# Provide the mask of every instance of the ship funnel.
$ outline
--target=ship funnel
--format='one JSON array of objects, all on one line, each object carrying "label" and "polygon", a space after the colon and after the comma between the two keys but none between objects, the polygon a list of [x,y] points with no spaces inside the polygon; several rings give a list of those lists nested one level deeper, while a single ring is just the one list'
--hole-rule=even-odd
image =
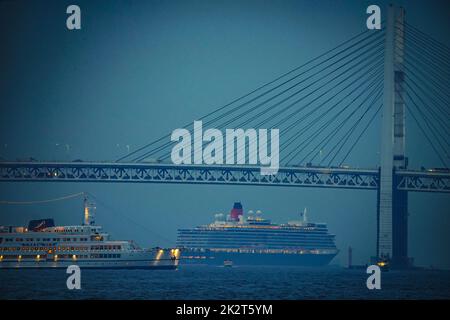
[{"label": "ship funnel", "polygon": [[230,218],[233,221],[238,221],[241,219],[238,217],[243,215],[243,208],[241,203],[239,202],[235,202],[232,211],[231,209]]},{"label": "ship funnel", "polygon": [[84,218],[83,225],[94,225],[95,223],[95,212],[96,208],[94,203],[90,201],[89,200],[87,195],[85,195],[84,200]]}]

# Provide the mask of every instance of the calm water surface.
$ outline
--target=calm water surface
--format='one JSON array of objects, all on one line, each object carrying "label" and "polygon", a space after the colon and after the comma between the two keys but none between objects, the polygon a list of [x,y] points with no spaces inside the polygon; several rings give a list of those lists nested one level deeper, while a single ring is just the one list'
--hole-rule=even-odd
[{"label": "calm water surface", "polygon": [[64,270],[34,270],[20,269],[0,270],[0,299],[450,299],[450,271],[427,270],[405,271],[392,271],[382,273],[382,290],[367,290],[366,285],[367,275],[364,270],[349,270],[337,267],[311,268],[289,267],[285,268],[265,267],[183,267],[176,271],[129,270],[82,270],[81,279],[82,289],[69,291],[66,286],[67,275]]}]

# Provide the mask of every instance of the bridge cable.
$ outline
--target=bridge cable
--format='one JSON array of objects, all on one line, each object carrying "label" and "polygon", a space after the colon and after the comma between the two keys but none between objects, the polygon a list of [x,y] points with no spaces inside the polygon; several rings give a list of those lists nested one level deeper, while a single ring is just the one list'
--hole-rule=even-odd
[{"label": "bridge cable", "polygon": [[412,76],[415,76],[417,81],[421,83],[421,85],[425,87],[434,94],[443,105],[437,103],[435,99],[419,86],[419,87],[423,94],[427,96],[436,106],[441,112],[445,113],[450,114],[449,110],[441,109],[441,107],[447,107],[450,103],[444,100],[446,99],[439,94],[440,88],[433,88],[433,83],[429,78],[428,81],[421,76],[421,71],[413,65],[408,62],[404,64],[404,66],[406,71],[409,71],[405,74],[407,79],[415,82]]},{"label": "bridge cable", "polygon": [[[288,88],[251,108],[242,112],[238,115],[222,124],[222,125],[218,127],[224,127],[229,124],[245,115],[247,115],[251,112],[257,109],[276,98],[289,91],[300,84],[319,74],[323,71],[336,64],[336,62],[325,67],[311,75],[307,78],[296,83]],[[346,66],[349,63],[345,63],[331,72],[324,76],[316,80],[311,84],[299,90],[292,94],[287,98],[276,104],[277,106],[294,96],[315,84],[341,68]],[[161,150],[157,148],[157,149],[147,153],[137,158],[133,159],[133,161],[138,161],[152,154]],[[364,54],[372,49],[381,43],[380,41],[373,46],[369,47],[365,52],[359,54],[358,57],[362,56]],[[355,53],[359,51],[359,49],[357,49],[338,60],[341,61]],[[169,141],[164,147],[168,146],[173,142]],[[171,154],[169,153],[162,158],[165,159]],[[211,122],[208,122],[203,125],[207,125]],[[221,118],[219,117],[213,119],[214,120]]]},{"label": "bridge cable", "polygon": [[[445,167],[447,168],[447,166],[443,158],[438,150],[434,145],[432,141],[429,137],[427,133],[423,128],[415,115],[412,109],[407,105],[409,104],[405,104],[406,107],[408,111],[409,111],[417,125],[422,132],[425,137],[428,141],[438,157],[444,166]],[[412,101],[411,98],[412,97],[408,97],[410,101]]]},{"label": "bridge cable", "polygon": [[[405,47],[411,50],[405,50],[404,56],[406,57],[405,61],[405,65],[410,64],[409,59],[413,60],[412,68],[417,71],[435,85],[442,93],[446,93],[449,88],[448,86],[444,87],[445,88],[441,87],[440,83],[448,83],[449,80],[447,75],[446,80],[441,78],[438,74],[425,71],[427,68],[423,68],[424,71],[421,70],[421,66],[424,66],[424,59],[416,58],[409,52],[415,52],[420,53],[420,57],[425,57],[430,62],[435,66],[431,70],[439,69],[442,72],[446,71],[448,76],[450,73],[448,67],[443,69],[441,65],[436,65],[432,57],[427,57],[426,56],[430,50],[428,47],[428,52],[424,50],[420,44],[415,47],[410,46],[409,42],[404,38],[406,45]],[[435,76],[439,78],[437,83],[434,79]],[[395,50],[403,50],[397,46],[396,46]],[[446,106],[449,104],[446,100],[445,104]],[[428,63],[426,67],[429,67]],[[447,92],[447,96],[450,96]]]},{"label": "bridge cable", "polygon": [[[287,163],[290,163],[296,156],[300,154],[301,151],[304,151],[299,147],[301,146],[305,143],[307,143],[309,139],[313,138],[313,139],[317,137],[318,130],[319,132],[321,128],[320,126],[319,129],[314,132],[305,140],[299,145],[298,145],[290,152],[285,156],[284,155],[283,159],[288,159],[286,158],[291,157],[287,161]],[[362,94],[367,93],[367,91],[375,85],[382,78],[378,77],[373,81],[368,86],[362,93]],[[308,129],[315,123],[317,123],[318,118],[317,118],[310,122],[308,126],[303,129]],[[348,106],[352,105],[360,96],[361,98],[361,94],[354,98],[353,100]],[[288,143],[289,146],[293,141],[294,141],[298,139],[301,135],[301,133],[296,135],[295,139]],[[371,93],[369,93],[366,98],[357,108],[358,108],[366,101],[368,97],[370,97]],[[347,109],[345,108],[339,111],[338,115]],[[323,117],[327,114],[323,113],[320,117]],[[332,119],[337,119],[337,117],[336,117]],[[303,130],[299,131],[303,133]],[[292,153],[295,152],[295,154]]]},{"label": "bridge cable", "polygon": [[372,117],[366,125],[366,126],[359,135],[353,144],[344,157],[339,164],[339,166],[343,166],[342,165],[345,161],[354,148],[358,143],[361,138],[370,126],[380,111],[383,105],[384,104],[381,104],[373,115]]},{"label": "bridge cable", "polygon": [[[253,120],[257,118],[278,106],[282,103],[286,101],[299,93],[310,87],[314,84],[319,82],[348,64],[347,62],[324,76],[316,80],[311,84],[297,91],[281,101],[265,109],[254,117],[249,120]],[[244,113],[247,114],[252,111],[258,108],[268,101],[272,100],[272,98],[261,103],[233,118],[225,122],[222,126],[224,127],[234,121],[238,119],[244,115]],[[324,87],[320,87],[316,89],[300,99],[301,100],[323,88]],[[358,58],[362,56],[369,51],[376,47],[372,45],[369,49],[358,55]],[[326,83],[330,83],[341,76],[341,75],[345,73],[341,73]],[[169,153],[162,157],[163,159],[168,157],[171,154]],[[354,68],[357,64],[349,68],[348,68],[346,72]],[[282,93],[286,92],[288,90],[284,90]],[[286,108],[281,111],[285,112]],[[292,106],[296,103],[289,105]],[[354,59],[350,62],[352,62],[356,59]],[[370,65],[369,63],[365,65]],[[364,62],[365,60],[360,61]]]},{"label": "bridge cable", "polygon": [[[431,60],[420,53],[420,51],[414,48],[409,45],[406,45],[406,48],[410,48],[410,50],[407,50],[405,56],[409,59],[413,60],[416,65],[422,67],[426,65],[431,71],[425,71],[425,68],[422,69],[424,74],[428,74],[430,78],[439,82],[432,81],[436,86],[440,87],[439,83],[443,83],[448,82],[449,74],[447,74],[446,78],[442,78],[444,77],[432,70],[438,69],[442,72],[446,69],[441,66],[436,64],[433,60]],[[414,51],[421,56],[416,58],[408,51]],[[448,90],[448,87],[446,88],[441,87],[442,90]]]},{"label": "bridge cable", "polygon": [[[336,135],[353,116],[359,109],[359,107],[355,109],[335,128],[326,136],[301,160],[300,159],[300,163],[303,163],[306,159],[307,158],[313,154],[314,154],[312,158],[311,158],[309,162],[312,163],[312,162],[318,155],[317,150],[321,151],[325,149],[325,148],[333,139]],[[379,93],[382,89],[381,84],[379,87],[378,85],[379,91],[378,90]],[[325,123],[325,124],[321,129],[325,126],[329,126],[329,123]],[[331,119],[332,120],[338,119],[336,117]],[[371,106],[370,104],[368,108],[372,107]],[[382,80],[381,78],[380,81]]]},{"label": "bridge cable", "polygon": [[[303,122],[305,120],[312,114],[320,108],[324,103],[322,104],[294,122],[290,124],[287,128],[283,130],[284,133],[288,132],[296,126]],[[353,90],[348,93],[344,96],[336,103],[331,107],[325,111],[322,115],[323,116],[327,114],[335,108],[342,102],[349,97],[359,89],[366,83],[362,82]],[[342,93],[357,81],[362,80],[364,76],[366,76],[374,68],[372,67],[364,74],[353,81],[343,89],[332,97],[333,98],[338,95]],[[288,143],[284,145],[281,151],[285,149],[289,146],[291,141],[296,137],[298,137],[298,131],[297,134],[290,137],[287,141]],[[314,123],[316,121],[322,117],[320,115],[319,117],[310,122],[304,129],[309,129]],[[352,103],[356,101],[360,96],[355,97],[345,108],[340,111],[344,111],[349,107],[350,107]],[[381,73],[378,73],[373,76],[377,76]],[[299,132],[304,132],[303,129]],[[329,102],[327,100],[325,103]]]},{"label": "bridge cable", "polygon": [[[430,111],[430,114],[438,124],[440,124],[444,130],[448,135],[450,132],[450,126],[444,121],[442,115],[447,112],[442,112],[443,113],[440,117],[436,112],[431,106],[433,105],[436,106],[436,104],[427,104],[419,94],[410,86],[408,82],[405,82],[407,88],[411,90],[418,98],[423,105],[424,106]],[[418,89],[423,92],[420,86],[418,86],[414,80],[410,77],[407,77],[407,80],[410,80],[413,85]],[[448,112],[446,115],[447,117],[449,116]],[[446,119],[449,120],[449,118]]]},{"label": "bridge cable", "polygon": [[344,139],[341,145],[334,155],[329,161],[327,166],[329,167],[340,152],[344,147],[347,142],[350,138],[353,133],[361,122],[364,117],[365,117],[369,110],[375,102],[382,94],[382,90],[380,90],[379,93],[369,105],[368,107],[358,120],[349,130],[344,138]]},{"label": "bridge cable", "polygon": [[[422,52],[423,55],[429,57],[431,60],[436,59],[448,67],[450,64],[450,58],[448,52],[447,54],[437,51],[436,47],[425,40],[418,37],[412,32],[407,30],[405,33],[406,37],[401,35],[405,41],[406,45],[410,42],[415,45],[418,51]],[[425,46],[428,49],[424,49]]]},{"label": "bridge cable", "polygon": [[[282,129],[282,133],[285,134],[308,118],[317,111],[338,95],[343,93],[343,92],[357,81],[363,79],[364,76],[368,76],[365,72],[363,75],[354,80],[344,88],[337,93],[303,116],[292,123],[286,128]],[[355,90],[359,89],[366,83],[362,82],[356,88],[348,93],[336,103],[325,111],[319,116],[311,121],[307,126],[300,130],[301,133],[312,127],[313,124],[319,119],[326,115],[334,109],[343,101],[357,91]],[[288,139],[280,150],[280,154],[286,149],[300,136],[298,131]],[[291,118],[297,113],[301,111],[311,104],[311,102],[301,108],[293,112],[273,126],[276,128],[286,121]],[[348,104],[342,109],[338,113],[338,115],[344,112],[348,108],[361,96],[357,96],[352,102]],[[338,117],[333,117],[329,122],[335,121]],[[366,72],[369,72],[375,67],[373,67]],[[377,73],[379,76],[380,72]]]},{"label": "bridge cable", "polygon": [[[317,137],[319,132],[321,132],[323,128],[337,120],[339,115],[341,114],[355,102],[365,93],[378,82],[382,80],[380,71],[375,78],[375,80],[371,83],[369,85],[362,93],[358,95],[349,103],[327,122],[320,127],[307,138],[299,145],[296,145],[294,149],[282,159],[286,159],[288,157],[296,150],[299,151],[286,163],[290,163],[300,152],[300,147],[305,143],[309,144],[309,138],[312,141]],[[282,149],[281,148],[280,153],[286,149],[295,141],[301,137],[301,135],[311,128],[315,124],[327,115],[328,113],[351,95],[361,88],[364,83],[363,81],[356,89],[345,96],[337,103],[331,108],[320,115],[316,118],[312,120],[309,124],[301,129],[294,135],[289,138]],[[354,110],[356,111],[359,106]],[[351,113],[352,115],[355,113]]]},{"label": "bridge cable", "polygon": [[406,22],[403,23],[409,28],[415,32],[419,35],[423,36],[422,37],[430,42],[434,43],[436,47],[440,47],[442,51],[446,52],[448,55],[450,52],[450,48],[441,42],[437,40],[436,40],[432,37],[419,29],[410,24]]},{"label": "bridge cable", "polygon": [[[426,116],[406,90],[406,94],[410,100],[416,108],[419,113],[427,126],[428,127],[435,138],[437,142],[444,151],[445,155],[449,158],[448,152],[447,154],[446,149],[441,143],[441,139],[450,146],[445,138],[440,134],[439,133],[433,125],[433,124],[429,122],[428,118]],[[414,92],[415,91],[410,88],[414,93],[416,95],[418,95]]]},{"label": "bridge cable", "polygon": [[[331,91],[335,89],[360,71],[364,69],[365,67],[370,67],[366,72],[365,71],[363,75],[368,73],[372,71],[377,65],[378,67],[377,63],[374,63],[371,68],[370,63],[366,63],[365,65],[345,78],[331,88]],[[293,115],[298,114],[299,110],[294,110],[293,112],[287,115],[275,124],[272,126],[277,127],[284,123],[290,119],[291,119]],[[323,103],[322,104],[328,103],[332,99],[342,93],[342,91],[347,89],[350,85],[355,83],[356,81],[361,79],[363,77],[359,77],[341,90],[341,92],[335,94]],[[267,122],[275,117],[271,116],[256,124],[256,128]],[[283,112],[289,109],[293,106],[300,102],[303,98],[297,100],[283,109]],[[304,108],[309,105],[316,101],[321,96],[311,101],[302,108]],[[368,60],[370,62],[374,61],[377,62],[377,58],[372,60]],[[379,55],[374,58],[381,57],[381,55]],[[327,89],[325,93],[330,93]],[[352,69],[348,69],[346,72],[350,71]],[[327,84],[331,84],[330,80]]]},{"label": "bridge cable", "polygon": [[[383,82],[381,80],[379,84],[379,85],[376,89],[380,88],[379,89],[373,99],[368,105],[368,106],[365,111],[362,115],[344,134],[333,146],[330,150],[326,155],[326,156],[322,158],[318,165],[320,165],[330,157],[336,149],[335,156],[331,158],[330,164],[339,153],[340,151],[348,140],[353,132],[359,124],[364,116],[366,115],[369,110],[375,103],[380,96],[382,91],[382,86]],[[364,102],[366,102],[368,98],[369,97],[367,97]],[[363,104],[363,103],[359,106],[360,108]],[[340,148],[337,151],[336,148]]]},{"label": "bridge cable", "polygon": [[[290,119],[296,114],[303,110],[314,102],[321,98],[330,92],[330,90],[326,90],[326,91],[318,96],[298,110],[295,110],[286,117],[272,127],[277,127],[281,124]],[[311,111],[306,117],[307,117],[319,109],[328,102],[335,97],[342,93],[345,89],[349,88],[351,84],[354,84],[357,80],[361,80],[363,76],[365,76],[378,64],[374,64],[369,70],[363,73],[363,75],[358,78],[344,88],[339,92],[335,94],[316,108]],[[300,98],[268,118],[258,123],[256,126],[257,127],[277,117],[290,108],[305,98],[305,95]],[[333,87],[334,90],[338,86],[343,83],[362,70],[367,66],[370,66],[373,61],[376,61],[376,58],[366,63],[363,67],[354,72],[349,76],[348,76]],[[251,118],[238,125],[241,127],[256,119]],[[242,151],[242,148],[245,148],[245,144],[236,150],[238,152]],[[290,125],[290,128],[283,130],[284,133],[288,132],[292,128]],[[274,106],[270,106],[264,113],[274,108]],[[323,85],[320,89],[324,89]],[[331,83],[332,80],[327,83]],[[348,71],[352,69],[348,69]],[[318,90],[312,91],[314,92]],[[310,94],[306,95],[309,96]],[[257,117],[261,114],[260,113]]]},{"label": "bridge cable", "polygon": [[56,198],[43,200],[27,201],[14,201],[0,200],[0,204],[5,205],[25,205],[38,204],[54,202],[61,201],[86,195],[88,193],[84,192],[78,192],[80,193],[69,194],[69,195]]},{"label": "bridge cable", "polygon": [[[273,80],[262,85],[250,92],[235,99],[229,103],[222,106],[199,118],[199,120],[202,120],[213,114],[225,109],[230,106],[237,102],[242,100],[263,89],[269,86],[279,80],[312,63],[322,58],[336,50],[350,43],[358,38],[363,35],[368,33],[368,30],[365,31],[358,34],[320,55],[293,69],[285,73]],[[166,138],[170,137],[170,133],[150,143],[145,145],[122,157],[116,160],[117,162],[125,159],[159,142],[160,142]],[[359,40],[355,45],[373,37],[373,33],[371,33],[367,38],[366,36],[363,40]],[[187,127],[191,124],[190,123],[184,126]],[[344,50],[348,50],[349,47]]]}]

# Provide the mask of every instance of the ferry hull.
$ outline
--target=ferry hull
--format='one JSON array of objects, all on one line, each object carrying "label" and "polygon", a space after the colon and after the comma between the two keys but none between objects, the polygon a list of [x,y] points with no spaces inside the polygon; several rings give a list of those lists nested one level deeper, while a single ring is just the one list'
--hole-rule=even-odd
[{"label": "ferry hull", "polygon": [[329,254],[272,254],[250,253],[237,253],[197,252],[182,251],[180,259],[180,265],[187,264],[191,265],[195,264],[202,265],[223,265],[225,260],[232,260],[233,266],[246,265],[289,266],[324,266],[329,264],[331,260],[335,257],[337,253]]},{"label": "ferry hull", "polygon": [[66,268],[71,265],[77,265],[83,269],[140,269],[163,270],[172,270],[178,268],[178,260],[154,261],[155,260],[129,261],[119,260],[117,261],[41,261],[2,261],[0,264],[0,269],[16,269],[20,268],[39,269],[51,269]]}]

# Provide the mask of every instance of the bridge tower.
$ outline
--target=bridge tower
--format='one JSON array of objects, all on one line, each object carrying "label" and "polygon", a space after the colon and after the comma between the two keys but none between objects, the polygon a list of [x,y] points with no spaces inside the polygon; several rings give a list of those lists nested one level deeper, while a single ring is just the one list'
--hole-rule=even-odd
[{"label": "bridge tower", "polygon": [[404,55],[404,26],[405,12],[403,8],[397,8],[391,5],[387,9],[384,63],[384,82],[380,162],[380,179],[377,203],[377,258],[390,260],[392,265],[398,267],[406,267],[409,263],[407,252],[407,221],[408,217],[407,204],[407,192],[396,190],[397,182],[395,173],[396,169],[406,169],[408,160],[405,156],[405,114],[404,91],[404,69],[403,65]]}]

